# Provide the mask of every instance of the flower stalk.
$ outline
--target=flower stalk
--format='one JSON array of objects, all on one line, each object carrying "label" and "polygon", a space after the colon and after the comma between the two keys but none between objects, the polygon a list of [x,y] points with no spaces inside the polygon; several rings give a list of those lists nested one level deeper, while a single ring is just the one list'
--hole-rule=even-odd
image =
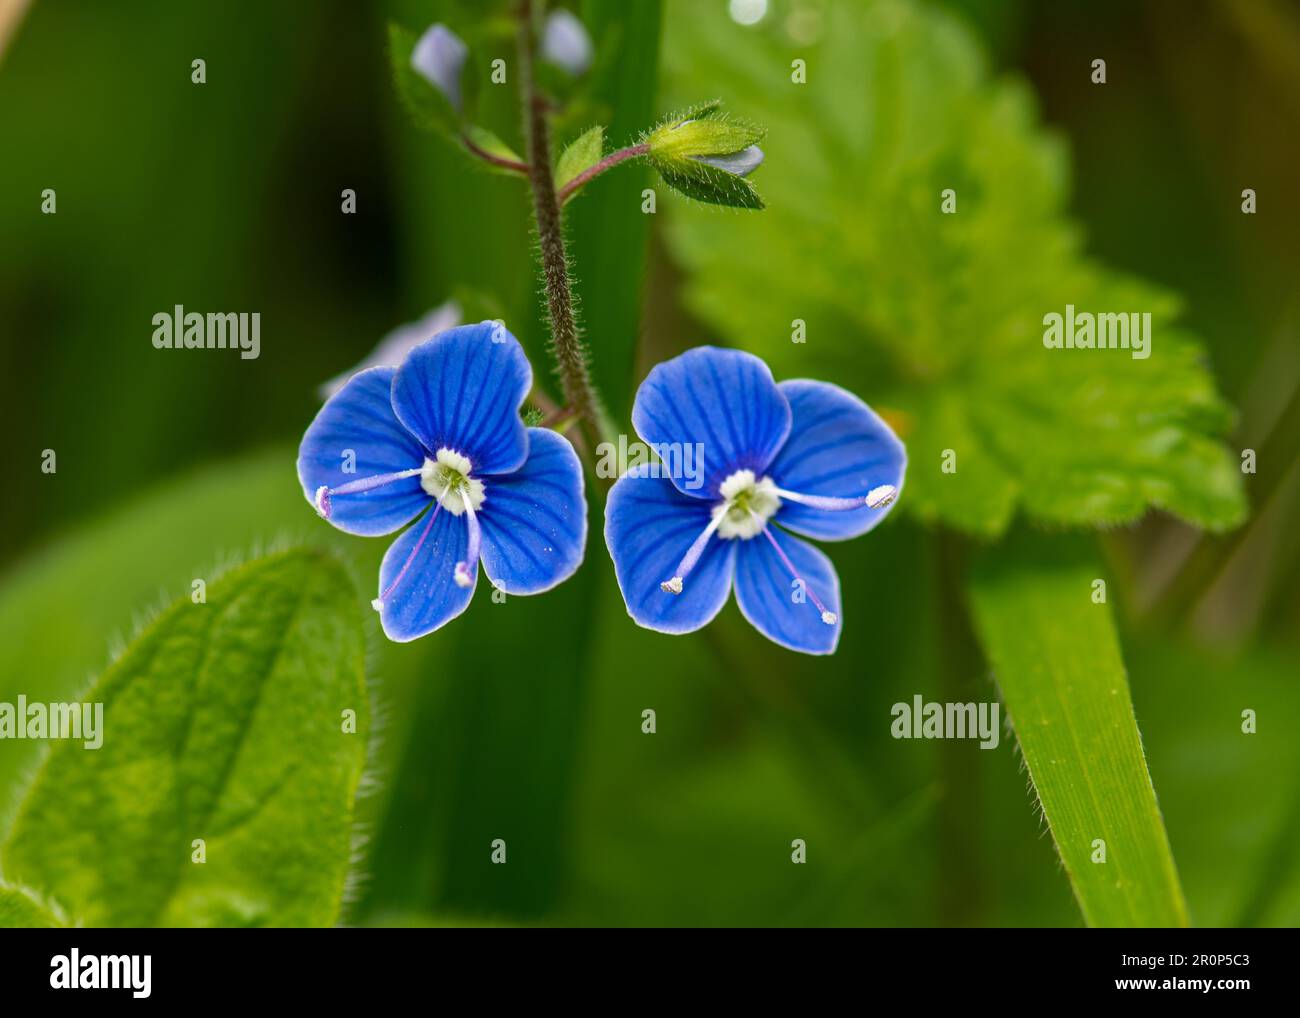
[{"label": "flower stalk", "polygon": [[561,188],[558,193],[559,205],[564,205],[580,188],[600,174],[625,161],[645,155],[649,152],[649,144],[641,143],[615,151],[606,156],[575,177]]},{"label": "flower stalk", "polygon": [[497,168],[522,175],[527,176],[529,172],[529,168],[526,164],[491,153],[477,144],[471,137],[468,132],[462,132],[459,139],[470,154],[488,164]]},{"label": "flower stalk", "polygon": [[537,226],[553,353],[557,362],[566,404],[577,414],[583,435],[592,450],[600,443],[600,420],[599,401],[593,389],[576,320],[574,296],[568,266],[560,199],[555,188],[552,170],[551,144],[546,101],[537,88],[535,73],[535,56],[537,44],[536,12],[532,0],[522,0],[518,40],[519,66],[529,180]]}]

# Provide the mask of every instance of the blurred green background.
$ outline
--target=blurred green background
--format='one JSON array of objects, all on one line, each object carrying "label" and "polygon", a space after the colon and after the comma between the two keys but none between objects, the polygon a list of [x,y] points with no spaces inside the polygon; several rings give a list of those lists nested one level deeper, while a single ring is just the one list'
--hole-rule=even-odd
[{"label": "blurred green background", "polygon": [[[385,23],[474,22],[474,3],[36,1],[12,28],[0,66],[0,315],[6,496],[0,503],[0,699],[72,697],[146,611],[271,540],[304,538],[339,550],[368,591],[386,542],[341,538],[315,517],[297,489],[293,450],[319,405],[317,385],[360,360],[387,331],[453,296],[499,310],[541,370],[545,355],[525,191],[407,125],[388,81]],[[383,729],[364,821],[369,838],[348,923],[1079,925],[1079,914],[1009,737],[992,753],[968,743],[895,742],[888,731],[895,701],[995,697],[979,658],[952,666],[942,610],[945,576],[930,524],[903,512],[869,538],[828,549],[858,606],[833,659],[803,659],[764,642],[731,606],[703,633],[675,639],[637,629],[626,617],[602,543],[599,499],[593,497],[591,543],[580,576],[543,598],[478,599],[461,621],[411,646],[373,640],[372,673]],[[1300,479],[1297,150],[1300,146],[1300,7],[1291,3],[956,0],[875,7],[867,16],[905,14],[904,69],[956,50],[974,74],[1020,84],[1032,130],[1059,147],[1062,202],[1089,257],[1175,293],[1232,417],[1226,449],[1259,449],[1246,524],[1213,538],[1161,512],[1100,534],[1145,749],[1194,921],[1203,925],[1300,923],[1300,751],[1296,739]],[[800,164],[855,191],[862,155],[834,142],[869,98],[853,75],[819,77],[836,20],[868,9],[852,0],[771,0],[754,26],[730,18],[726,1],[587,0],[576,5],[601,52],[570,129],[601,120],[614,146],[686,102],[714,97],[774,130],[755,184],[789,216],[816,221],[825,192],[800,186]],[[602,177],[570,208],[570,243],[597,379],[620,426],[647,367],[701,341],[748,345],[789,377],[787,308],[764,336],[710,308],[751,221],[661,194],[656,216],[639,211],[651,172],[637,165]],[[194,311],[260,311],[262,356],[154,350],[150,317],[179,303]],[[889,405],[870,326],[826,312],[806,369]],[[848,304],[866,283],[838,271],[836,247],[772,230],[748,243],[747,257],[814,288],[831,279]],[[770,95],[796,55],[809,58],[811,101],[790,131]],[[30,744],[0,742],[0,796],[12,804],[36,758]],[[485,91],[487,123],[518,144],[515,87]],[[992,280],[1021,272],[1038,257],[1032,245],[980,270]],[[507,838],[511,865],[491,867],[486,845]],[[809,843],[809,865],[790,865],[791,839]],[[1093,58],[1108,59],[1108,85],[1089,84]],[[1240,734],[1242,709],[1259,712],[1258,735]],[[1244,187],[1258,191],[1259,214],[1240,213]],[[356,189],[358,214],[340,214],[342,189]],[[43,189],[57,190],[57,214],[40,214]],[[57,451],[57,474],[40,473],[42,449]],[[658,712],[658,734],[641,734],[644,708]],[[966,151],[976,174],[999,154]],[[190,83],[194,58],[206,60],[207,84]]]}]

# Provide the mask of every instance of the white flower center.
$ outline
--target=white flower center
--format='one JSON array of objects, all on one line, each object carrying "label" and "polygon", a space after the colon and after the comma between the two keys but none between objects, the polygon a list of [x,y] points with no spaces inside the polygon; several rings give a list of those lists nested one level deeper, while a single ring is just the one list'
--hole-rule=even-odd
[{"label": "white flower center", "polygon": [[717,522],[717,536],[726,539],[737,538],[747,540],[759,534],[768,520],[775,514],[781,504],[775,483],[769,478],[757,479],[753,471],[744,468],[728,476],[720,487],[720,493],[724,500],[713,507],[712,516]]},{"label": "white flower center", "polygon": [[420,475],[422,488],[435,499],[440,500],[444,509],[456,516],[462,515],[466,510],[466,504],[477,513],[485,498],[484,483],[471,476],[471,463],[468,458],[448,448],[437,450],[436,459],[425,459]]}]

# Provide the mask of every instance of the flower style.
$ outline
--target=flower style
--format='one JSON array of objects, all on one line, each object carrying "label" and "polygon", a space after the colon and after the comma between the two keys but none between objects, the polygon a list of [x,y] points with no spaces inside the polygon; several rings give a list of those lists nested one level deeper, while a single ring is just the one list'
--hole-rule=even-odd
[{"label": "flower style", "polygon": [[305,496],[323,518],[342,531],[363,537],[390,534],[425,514],[390,545],[380,568],[379,595],[373,602],[389,639],[405,643],[435,630],[465,610],[475,590],[480,562],[492,585],[508,594],[532,594],[548,590],[573,574],[583,559],[586,537],[586,507],[580,463],[568,441],[553,431],[525,426],[518,412],[532,384],[532,370],[517,339],[499,324],[490,322],[450,329],[416,346],[398,368],[379,366],[357,373],[325,404],[303,436],[297,468]]},{"label": "flower style", "polygon": [[[839,582],[833,565],[821,551],[792,534],[824,540],[842,540],[861,535],[880,523],[901,490],[906,463],[905,448],[890,428],[861,400],[835,385],[805,379],[776,383],[764,361],[740,351],[700,346],[654,368],[637,391],[632,420],[639,437],[660,455],[660,462],[630,469],[612,488],[606,506],[605,537],[629,614],[642,627],[675,635],[704,627],[721,610],[734,584],[738,607],[751,624],[775,643],[809,654],[833,653],[842,629]],[[700,448],[703,456],[703,480],[663,474],[664,452]]]}]

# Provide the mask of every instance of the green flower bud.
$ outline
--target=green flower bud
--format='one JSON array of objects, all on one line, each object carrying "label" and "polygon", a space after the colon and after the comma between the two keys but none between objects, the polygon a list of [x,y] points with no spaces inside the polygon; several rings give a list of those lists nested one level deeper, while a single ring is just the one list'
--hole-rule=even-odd
[{"label": "green flower bud", "polygon": [[721,114],[719,102],[715,101],[691,108],[652,130],[644,139],[650,160],[668,185],[693,198],[707,203],[746,208],[763,208],[763,201],[745,177],[762,163],[763,153],[757,144],[766,133],[764,128]]}]

